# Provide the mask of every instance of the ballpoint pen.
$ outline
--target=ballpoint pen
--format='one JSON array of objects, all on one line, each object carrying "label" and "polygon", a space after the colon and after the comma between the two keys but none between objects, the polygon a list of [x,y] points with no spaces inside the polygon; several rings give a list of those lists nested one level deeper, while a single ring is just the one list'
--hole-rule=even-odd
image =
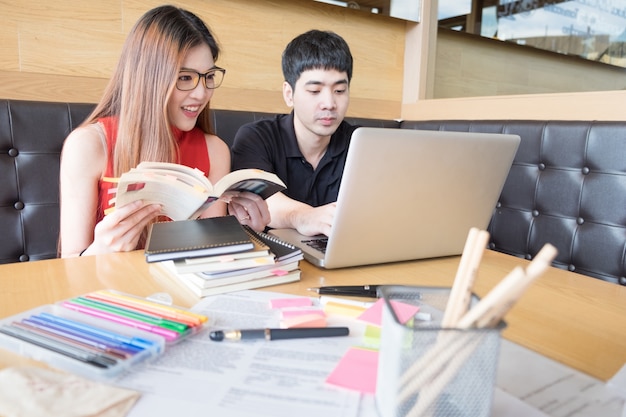
[{"label": "ballpoint pen", "polygon": [[264,329],[255,329],[214,331],[210,332],[209,336],[211,340],[218,341],[226,340],[233,341],[258,339],[273,340],[301,338],[311,338],[328,337],[345,336],[349,335],[349,327],[318,327],[316,328],[299,328],[277,329],[266,328]]},{"label": "ballpoint pen", "polygon": [[379,285],[362,285],[360,286],[334,286],[318,287],[308,288],[308,290],[316,292],[321,295],[339,295],[350,296],[363,297],[380,298]]}]

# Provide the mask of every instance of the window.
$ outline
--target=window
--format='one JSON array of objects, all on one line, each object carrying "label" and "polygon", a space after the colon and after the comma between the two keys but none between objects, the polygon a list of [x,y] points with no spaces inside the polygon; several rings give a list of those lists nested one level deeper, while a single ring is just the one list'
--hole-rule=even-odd
[{"label": "window", "polygon": [[626,0],[579,0],[573,1],[551,0],[439,0],[438,18],[440,26],[505,41],[542,49],[626,68]]}]

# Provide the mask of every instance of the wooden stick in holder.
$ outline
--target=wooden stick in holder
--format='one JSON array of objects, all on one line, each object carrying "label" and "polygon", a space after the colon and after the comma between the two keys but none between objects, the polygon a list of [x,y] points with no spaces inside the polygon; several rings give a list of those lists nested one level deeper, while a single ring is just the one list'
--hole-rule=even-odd
[{"label": "wooden stick in holder", "polygon": [[444,369],[440,372],[427,384],[423,386],[419,393],[418,400],[406,415],[408,417],[424,417],[433,403],[435,402],[441,393],[455,376],[474,352],[480,346],[482,339],[486,335],[479,333],[474,333],[471,338],[460,338],[466,340],[459,352],[452,356]]},{"label": "wooden stick in holder", "polygon": [[485,231],[475,228],[471,228],[468,235],[448,301],[442,322],[441,327],[446,328],[450,328],[455,327],[457,322],[467,311],[471,301],[472,289],[483,254],[489,239],[489,233]]},{"label": "wooden stick in holder", "polygon": [[458,321],[458,327],[462,329],[472,327],[486,327],[493,326],[500,322],[504,316],[519,299],[531,283],[548,269],[557,253],[556,248],[550,244],[546,244],[540,251],[528,266],[525,271],[518,267],[498,284],[466,314]]},{"label": "wooden stick in holder", "polygon": [[[402,376],[400,380],[400,384],[403,388],[399,392],[398,399],[399,403],[405,401],[413,394],[418,391],[429,382],[440,371],[442,367],[449,363],[450,359],[456,355],[462,350],[465,344],[465,339],[461,337],[462,333],[454,330],[448,331],[443,330],[442,334],[437,338],[437,342],[414,363]],[[502,281],[523,278],[524,272],[523,267],[515,267]],[[471,309],[465,316],[471,316],[480,304],[480,301],[476,306]],[[458,326],[459,329],[467,329],[469,326],[462,327]]]},{"label": "wooden stick in holder", "polygon": [[[414,416],[421,416],[436,400],[444,388],[457,373],[478,345],[479,338],[470,343],[460,334],[453,331],[449,331],[438,337],[436,343],[426,352],[401,376],[397,401],[398,405],[404,403],[415,393],[419,391],[418,400],[409,415]],[[524,271],[520,266],[515,268],[481,300],[455,323],[455,327],[462,330],[473,328],[486,328],[495,326],[502,321],[503,317],[518,300],[531,283],[545,272],[550,266],[557,253],[556,247],[546,244]],[[461,282],[464,289],[468,279],[463,277]]]},{"label": "wooden stick in holder", "polygon": [[402,376],[399,383],[400,388],[397,399],[398,404],[407,401],[413,394],[419,390],[445,368],[452,358],[456,356],[459,351],[461,351],[467,342],[462,333],[455,330],[442,330],[446,333],[437,338],[437,342],[420,357]]}]

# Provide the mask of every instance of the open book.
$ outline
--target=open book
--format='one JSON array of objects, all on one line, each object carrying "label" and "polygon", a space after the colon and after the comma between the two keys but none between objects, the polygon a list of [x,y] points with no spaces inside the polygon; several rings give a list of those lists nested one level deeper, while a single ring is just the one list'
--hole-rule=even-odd
[{"label": "open book", "polygon": [[174,163],[158,162],[143,162],[117,179],[107,178],[106,180],[118,183],[115,200],[115,206],[121,206],[140,199],[150,203],[162,204],[163,208],[163,214],[173,220],[195,219],[211,204],[229,192],[246,191],[257,194],[264,199],[286,188],[285,184],[274,174],[256,169],[245,169],[234,171],[226,175],[215,184],[212,184],[201,170]]}]

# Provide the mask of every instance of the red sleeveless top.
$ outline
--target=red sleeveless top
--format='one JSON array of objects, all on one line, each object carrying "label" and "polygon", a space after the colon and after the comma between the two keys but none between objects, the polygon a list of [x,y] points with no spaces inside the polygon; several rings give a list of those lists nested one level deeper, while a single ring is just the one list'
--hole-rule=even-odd
[{"label": "red sleeveless top", "polygon": [[[173,126],[172,131],[178,144],[179,152],[177,163],[201,170],[208,176],[210,169],[210,160],[204,132],[200,128],[196,127],[189,131],[185,132]],[[117,137],[117,118],[113,117],[105,117],[97,120],[103,127],[107,144],[108,158],[107,166],[104,175],[106,177],[113,177],[113,150],[115,146]],[[112,206],[111,201],[114,196],[115,183],[99,180],[99,205],[96,222],[97,224],[104,216],[104,212]]]}]

